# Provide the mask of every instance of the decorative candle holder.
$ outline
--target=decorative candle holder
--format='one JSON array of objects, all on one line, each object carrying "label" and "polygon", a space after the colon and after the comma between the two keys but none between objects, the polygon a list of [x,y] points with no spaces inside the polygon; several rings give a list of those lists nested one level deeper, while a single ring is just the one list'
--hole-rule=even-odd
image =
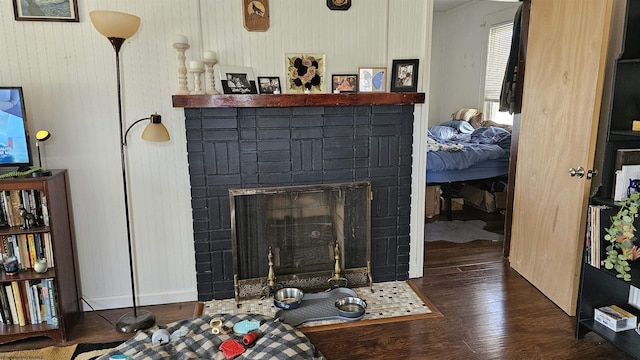
[{"label": "decorative candle holder", "polygon": [[201,84],[201,76],[204,72],[204,68],[193,68],[188,70],[190,72],[189,73],[193,74],[194,80],[194,90],[190,92],[190,94],[195,95],[202,95],[206,92],[202,89]]},{"label": "decorative candle holder", "polygon": [[177,57],[178,81],[178,89],[176,94],[181,95],[189,94],[187,78],[187,74],[186,61],[185,51],[190,48],[189,44],[185,43],[174,43],[173,46],[178,52]]},{"label": "decorative candle holder", "polygon": [[205,66],[205,72],[206,94],[215,95],[220,94],[215,87],[215,77],[213,69],[214,65],[218,63],[218,59],[206,59],[202,60]]}]

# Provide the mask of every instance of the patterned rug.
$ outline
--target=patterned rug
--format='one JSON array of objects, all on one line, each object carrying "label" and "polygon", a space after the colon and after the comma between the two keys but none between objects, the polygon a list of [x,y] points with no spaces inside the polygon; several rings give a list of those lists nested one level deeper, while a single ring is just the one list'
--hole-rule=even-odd
[{"label": "patterned rug", "polygon": [[77,345],[72,345],[68,346],[64,346],[60,347],[52,346],[40,349],[30,350],[13,351],[0,353],[0,359],[14,360],[23,359],[36,359],[59,360],[67,360],[72,359],[72,355],[73,355]]},{"label": "patterned rug", "polygon": [[[395,282],[374,283],[372,287],[363,287],[353,289],[359,297],[365,300],[367,304],[366,312],[361,319],[356,321],[332,320],[315,321],[302,324],[299,329],[306,333],[350,326],[359,326],[371,324],[385,323],[443,316],[430,302],[427,298],[418,291],[410,281],[393,281]],[[262,299],[240,299],[238,309],[235,299],[217,300],[206,302],[203,310],[203,314],[213,315],[219,313],[227,313],[231,314],[242,313],[255,313],[275,317],[276,312],[280,309],[273,304],[273,297]]]}]

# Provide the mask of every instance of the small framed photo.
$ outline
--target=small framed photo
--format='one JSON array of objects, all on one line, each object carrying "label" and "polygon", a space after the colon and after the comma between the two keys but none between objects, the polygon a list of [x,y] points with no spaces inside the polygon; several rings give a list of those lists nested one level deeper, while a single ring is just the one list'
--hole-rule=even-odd
[{"label": "small framed photo", "polygon": [[260,94],[280,94],[281,92],[280,77],[258,77],[258,86]]},{"label": "small framed photo", "polygon": [[332,77],[332,92],[349,93],[358,92],[358,74],[333,74]]},{"label": "small framed photo", "polygon": [[258,94],[257,90],[255,78],[251,67],[220,66],[218,66],[219,74],[224,94]]},{"label": "small framed photo", "polygon": [[419,59],[411,59],[409,60],[393,60],[391,90],[393,92],[417,92],[418,72]]},{"label": "small framed photo", "polygon": [[360,92],[386,92],[386,67],[359,67],[358,75],[359,89]]},{"label": "small framed photo", "polygon": [[46,1],[38,0],[12,0],[15,20],[20,21],[45,21],[68,22],[79,22],[77,0],[50,0]]}]

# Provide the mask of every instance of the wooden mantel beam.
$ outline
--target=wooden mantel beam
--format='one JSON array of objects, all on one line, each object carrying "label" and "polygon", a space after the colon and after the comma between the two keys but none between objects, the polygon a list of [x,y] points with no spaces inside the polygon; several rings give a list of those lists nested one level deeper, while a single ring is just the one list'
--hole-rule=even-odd
[{"label": "wooden mantel beam", "polygon": [[425,93],[403,92],[383,93],[353,93],[331,94],[289,94],[269,95],[265,94],[223,95],[172,95],[173,106],[177,108],[238,107],[292,107],[315,106],[352,106],[385,105],[422,104],[425,100]]}]

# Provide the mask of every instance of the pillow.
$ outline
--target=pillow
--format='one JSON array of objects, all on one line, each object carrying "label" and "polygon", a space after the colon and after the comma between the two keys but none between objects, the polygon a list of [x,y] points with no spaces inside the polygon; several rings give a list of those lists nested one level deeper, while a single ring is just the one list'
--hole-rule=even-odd
[{"label": "pillow", "polygon": [[0,101],[7,102],[11,100],[11,90],[0,90]]},{"label": "pillow", "polygon": [[474,131],[474,127],[469,123],[465,121],[461,120],[449,120],[451,121],[446,121],[440,124],[440,126],[447,126],[456,129],[458,132],[463,133],[471,133]]},{"label": "pillow", "polygon": [[464,108],[455,112],[451,115],[451,119],[454,120],[461,120],[468,121],[479,114],[481,114],[477,109],[465,108]]},{"label": "pillow", "polygon": [[456,130],[450,127],[446,126],[434,126],[428,129],[430,135],[437,140],[445,141],[448,140],[453,139],[458,133]]}]

